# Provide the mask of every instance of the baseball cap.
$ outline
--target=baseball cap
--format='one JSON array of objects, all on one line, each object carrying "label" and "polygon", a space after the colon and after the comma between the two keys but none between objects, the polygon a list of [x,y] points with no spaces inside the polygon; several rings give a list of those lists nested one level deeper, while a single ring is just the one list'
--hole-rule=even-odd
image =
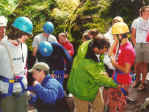
[{"label": "baseball cap", "polygon": [[40,63],[36,63],[32,68],[33,69],[31,69],[27,72],[33,72],[33,70],[40,69],[38,70],[49,71],[50,68],[49,68],[48,64],[47,64],[43,62],[38,62]]}]

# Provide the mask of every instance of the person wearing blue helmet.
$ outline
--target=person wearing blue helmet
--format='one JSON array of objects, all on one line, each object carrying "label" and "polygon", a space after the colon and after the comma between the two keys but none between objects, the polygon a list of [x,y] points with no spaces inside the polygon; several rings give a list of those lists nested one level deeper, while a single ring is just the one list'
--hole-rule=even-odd
[{"label": "person wearing blue helmet", "polygon": [[57,40],[55,36],[51,34],[54,32],[54,26],[52,22],[48,21],[43,25],[43,28],[44,32],[39,34],[35,36],[32,44],[33,50],[33,56],[36,56],[37,50],[37,48],[40,42],[45,41],[53,42],[57,42]]},{"label": "person wearing blue helmet", "polygon": [[23,46],[21,41],[18,41],[22,38],[27,38],[31,37],[33,28],[33,25],[30,19],[26,17],[18,17],[13,23],[11,27],[11,29],[8,35],[8,40],[7,40],[0,42],[0,54],[4,54],[0,56],[0,93],[1,99],[0,104],[0,108],[2,111],[3,112],[27,112],[27,105],[28,107],[27,100],[26,90],[27,88],[27,80],[25,75],[26,73],[25,66],[27,58],[26,54],[27,50],[26,46]]},{"label": "person wearing blue helmet", "polygon": [[[44,41],[42,42],[38,45],[37,58],[39,62],[43,62],[47,63],[50,67],[51,68],[50,71],[51,75],[52,73],[52,77],[56,78],[61,84],[63,84],[64,78],[64,77],[67,78],[70,71],[71,70],[72,58],[62,45],[61,45],[58,43],[52,42],[48,42]],[[64,62],[66,61],[67,63]]]}]

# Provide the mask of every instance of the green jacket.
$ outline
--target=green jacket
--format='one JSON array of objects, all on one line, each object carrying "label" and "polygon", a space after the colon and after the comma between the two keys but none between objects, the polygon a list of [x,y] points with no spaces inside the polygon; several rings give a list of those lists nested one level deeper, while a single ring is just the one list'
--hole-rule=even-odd
[{"label": "green jacket", "polygon": [[[74,59],[74,60],[71,72],[70,71],[70,76],[68,82],[68,89],[73,95],[82,100],[93,101],[98,93],[99,87],[103,86],[106,87],[117,87],[117,84],[110,78],[104,74],[105,70],[104,67],[104,63],[102,62],[99,63],[94,61],[95,60],[87,59],[85,57],[88,49],[88,45],[90,41],[86,41],[88,42],[85,42],[79,47],[77,55]],[[102,58],[104,58],[103,56]]]}]

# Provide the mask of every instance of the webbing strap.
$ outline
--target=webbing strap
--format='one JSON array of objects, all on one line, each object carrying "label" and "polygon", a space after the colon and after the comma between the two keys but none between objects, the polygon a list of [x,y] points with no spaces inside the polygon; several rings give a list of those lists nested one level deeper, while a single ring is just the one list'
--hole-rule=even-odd
[{"label": "webbing strap", "polygon": [[62,84],[63,84],[64,78],[64,71],[62,70],[57,70],[55,71],[54,72],[56,81],[57,80]]},{"label": "webbing strap", "polygon": [[[13,92],[14,83],[17,82],[19,82],[20,83],[22,88],[22,92],[20,94],[24,93],[25,92],[25,88],[23,82],[22,81],[22,77],[19,79],[14,79],[16,80],[12,79],[9,79],[5,77],[1,76],[0,75],[0,80],[4,81],[5,82],[9,83],[8,94],[2,94],[2,96],[11,96]],[[5,43],[1,42],[0,43],[0,44],[4,46],[6,49],[8,53],[9,60],[10,62],[11,70],[14,75],[13,77],[15,78],[15,74],[14,70],[13,61],[9,50],[7,45]],[[21,47],[22,49],[22,46]]]},{"label": "webbing strap", "polygon": [[1,94],[2,97],[11,96],[12,96],[14,84],[15,82],[19,82],[22,88],[22,92],[20,94],[24,93],[26,90],[22,81],[23,77],[20,78],[15,80],[6,78],[7,77],[0,76],[0,80],[1,80],[5,82],[9,83],[8,92],[8,94]]},{"label": "webbing strap", "polygon": [[13,92],[13,89],[14,83],[9,83],[8,94],[8,96],[11,96]]}]

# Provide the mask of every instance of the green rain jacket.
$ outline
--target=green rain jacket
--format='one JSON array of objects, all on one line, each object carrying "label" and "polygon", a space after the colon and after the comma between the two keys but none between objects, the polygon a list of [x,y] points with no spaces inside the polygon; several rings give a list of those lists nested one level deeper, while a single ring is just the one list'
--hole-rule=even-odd
[{"label": "green rain jacket", "polygon": [[[108,87],[117,87],[117,84],[110,78],[104,74],[105,70],[104,68],[104,64],[101,60],[101,62],[96,62],[93,60],[85,58],[88,49],[88,45],[91,40],[86,42],[85,42],[79,47],[77,55],[74,59],[73,65],[70,74],[68,82],[68,88],[69,92],[70,92],[76,97],[82,100],[90,101],[93,102],[98,92],[100,86]],[[101,57],[104,58],[104,56]]]}]

